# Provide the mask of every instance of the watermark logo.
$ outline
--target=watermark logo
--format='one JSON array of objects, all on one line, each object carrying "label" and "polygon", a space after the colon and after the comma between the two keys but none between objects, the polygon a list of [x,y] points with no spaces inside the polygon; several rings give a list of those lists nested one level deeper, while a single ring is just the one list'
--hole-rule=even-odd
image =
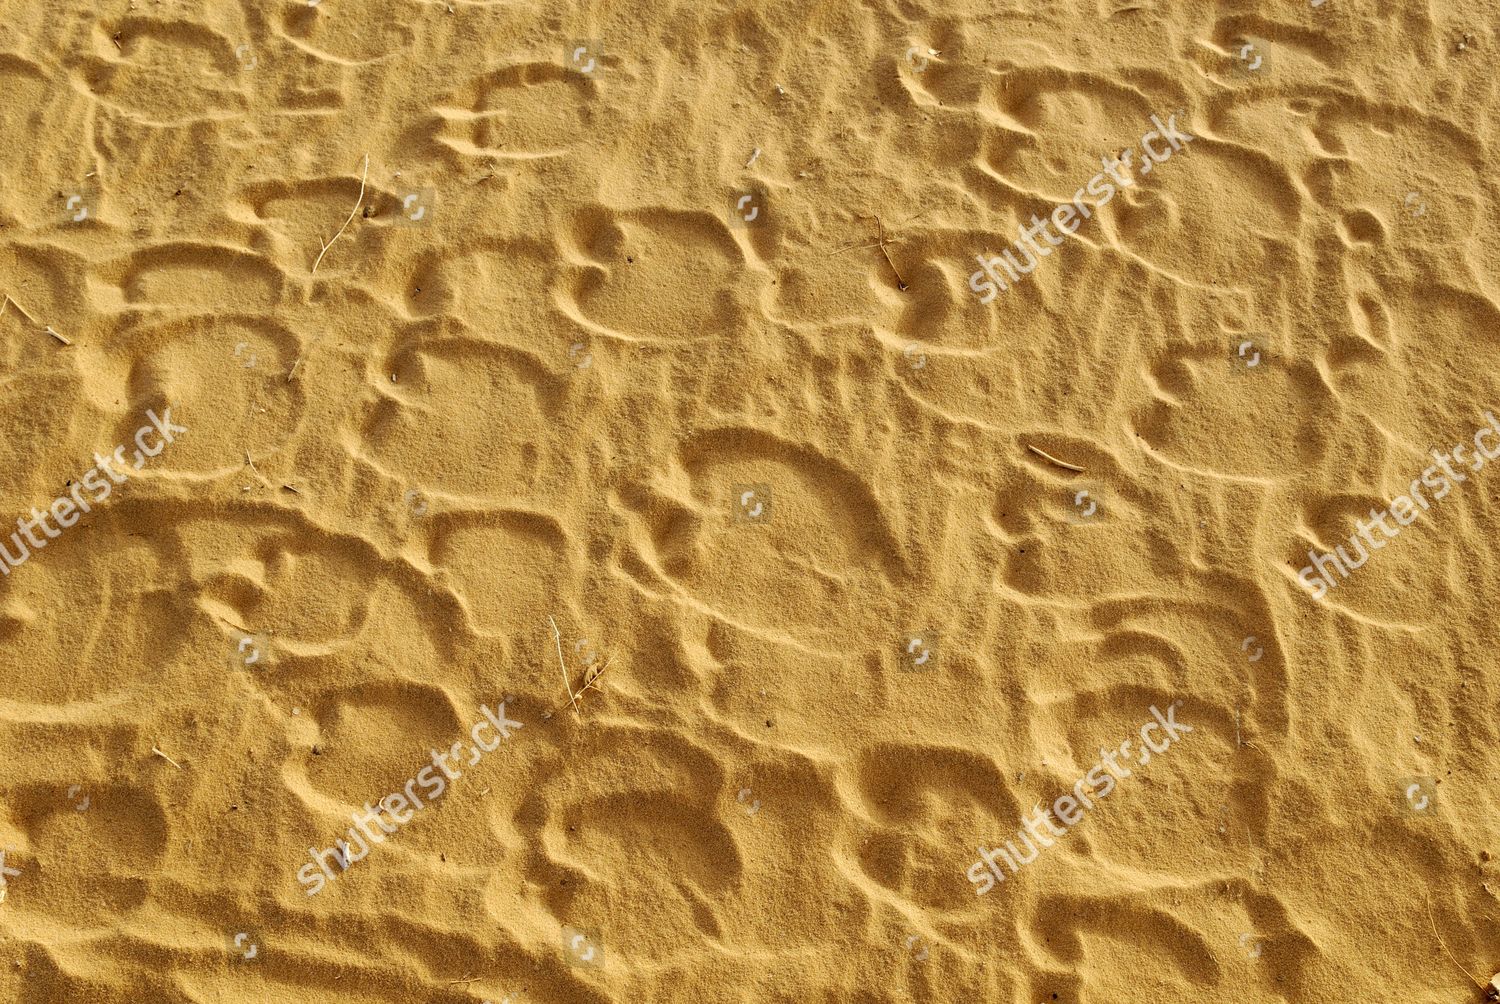
[{"label": "watermark logo", "polygon": [[1089,524],[1101,520],[1105,511],[1102,489],[1097,484],[1084,483],[1071,486],[1066,490],[1067,505],[1065,512],[1068,521],[1077,524]]},{"label": "watermark logo", "polygon": [[248,342],[240,342],[235,345],[234,356],[237,359],[242,359],[241,366],[244,368],[254,368],[257,361],[256,353],[244,351],[248,348]]},{"label": "watermark logo", "polygon": [[430,510],[428,501],[422,493],[414,489],[408,489],[403,496],[403,500],[414,518],[420,518],[426,515]]},{"label": "watermark logo", "polygon": [[96,199],[94,192],[89,189],[80,189],[69,193],[65,200],[62,214],[64,223],[81,223],[91,218],[94,214]]},{"label": "watermark logo", "polygon": [[22,873],[20,869],[8,867],[5,862],[7,850],[0,847],[0,903],[4,902],[8,888],[8,878],[19,877]]},{"label": "watermark logo", "polygon": [[1404,202],[1405,209],[1415,218],[1421,218],[1427,213],[1428,207],[1420,192],[1412,191],[1407,193]]},{"label": "watermark logo", "polygon": [[424,225],[431,221],[435,208],[436,194],[433,188],[428,187],[404,193],[400,198],[401,209],[398,215],[398,221],[407,226]]},{"label": "watermark logo", "polygon": [[1231,364],[1237,372],[1252,372],[1258,370],[1264,371],[1266,363],[1259,349],[1253,340],[1241,339],[1231,343]]},{"label": "watermark logo", "polygon": [[574,39],[565,47],[564,58],[565,65],[583,74],[594,75],[601,73],[603,68],[602,63],[604,53],[602,40],[596,39]]},{"label": "watermark logo", "polygon": [[596,929],[580,929],[564,926],[563,931],[563,942],[565,953],[571,965],[583,967],[596,968],[603,966],[604,958],[602,941]]},{"label": "watermark logo", "polygon": [[914,45],[908,48],[904,55],[906,61],[913,73],[923,73],[929,66],[929,55],[934,56],[938,55],[937,51],[929,49],[925,54],[920,47]]},{"label": "watermark logo", "polygon": [[1249,932],[1240,934],[1238,941],[1239,946],[1248,959],[1257,959],[1261,956],[1263,941]]},{"label": "watermark logo", "polygon": [[925,962],[929,957],[929,953],[928,949],[919,936],[913,934],[906,937],[905,942],[905,946],[907,950],[917,962]]},{"label": "watermark logo", "polygon": [[234,935],[233,944],[235,951],[246,961],[252,960],[258,957],[260,946],[250,941],[250,935],[244,931]]},{"label": "watermark logo", "polygon": [[248,43],[242,43],[236,47],[235,52],[236,58],[244,69],[254,69],[258,63],[258,59]]},{"label": "watermark logo", "polygon": [[[1434,462],[1409,482],[1406,493],[1395,496],[1384,510],[1370,509],[1367,518],[1356,519],[1356,531],[1329,553],[1306,552],[1311,563],[1298,571],[1299,582],[1318,600],[1359,569],[1427,511],[1484,468],[1489,461],[1500,460],[1500,419],[1489,409],[1481,413],[1487,424],[1476,430],[1471,441],[1454,444],[1447,452],[1431,449],[1429,456]],[[1487,444],[1492,441],[1498,442],[1492,451]]]},{"label": "watermark logo", "polygon": [[761,809],[761,800],[753,798],[753,790],[748,787],[738,790],[736,801],[740,803],[746,814],[752,817]]},{"label": "watermark logo", "polygon": [[270,643],[268,638],[259,634],[240,634],[237,639],[235,648],[230,657],[231,667],[235,669],[250,669],[261,670],[266,668],[269,664]]},{"label": "watermark logo", "polygon": [[764,218],[762,211],[766,201],[764,193],[757,191],[737,192],[734,208],[731,214],[731,224],[736,227],[747,227],[755,224]]},{"label": "watermark logo", "polygon": [[1419,776],[1405,778],[1399,781],[1403,799],[1402,805],[1406,810],[1414,814],[1428,814],[1434,806],[1436,795],[1436,779],[1432,777]]},{"label": "watermark logo", "polygon": [[568,354],[570,360],[575,368],[579,370],[587,369],[592,365],[593,357],[587,350],[586,342],[577,341],[570,346]]},{"label": "watermark logo", "polygon": [[1151,128],[1139,137],[1139,153],[1134,147],[1100,157],[1100,171],[1076,189],[1071,200],[1057,203],[1045,217],[1033,212],[1028,222],[1017,222],[1016,238],[996,256],[986,251],[974,257],[979,269],[968,276],[968,288],[987,306],[1039,268],[1042,261],[1064,246],[1067,236],[1074,234],[1118,193],[1133,187],[1177,152],[1183,151],[1196,138],[1177,126],[1177,117],[1187,114],[1180,110],[1163,120],[1156,113],[1149,117]]},{"label": "watermark logo", "polygon": [[[1249,71],[1257,71],[1262,65],[1262,57],[1253,43],[1247,41],[1243,43],[1239,51],[1239,60],[1245,64],[1244,68]],[[1254,53],[1253,59],[1250,53]]]},{"label": "watermark logo", "polygon": [[1259,661],[1264,655],[1264,649],[1257,644],[1257,637],[1252,635],[1243,639],[1240,647],[1240,651],[1246,654],[1248,662],[1253,664]]},{"label": "watermark logo", "polygon": [[67,791],[67,798],[70,803],[77,802],[72,807],[79,813],[87,811],[90,806],[90,797],[84,792],[81,801],[77,801],[79,794],[83,791],[80,785],[71,785]]},{"label": "watermark logo", "polygon": [[[403,787],[389,793],[374,806],[366,801],[362,811],[351,812],[349,819],[353,824],[343,835],[348,839],[335,839],[332,847],[309,847],[309,862],[301,866],[295,875],[308,896],[314,896],[364,858],[378,845],[385,842],[414,820],[417,814],[442,796],[453,782],[463,777],[463,766],[474,767],[524,725],[508,717],[506,701],[501,701],[497,712],[482,703],[478,710],[483,717],[467,733],[472,745],[456,740],[446,751],[430,750],[431,762],[412,773]],[[491,734],[488,739],[483,736],[487,729]]]},{"label": "watermark logo", "polygon": [[902,352],[912,370],[918,371],[926,367],[928,357],[922,351],[919,343],[913,342],[906,345]]},{"label": "watermark logo", "polygon": [[936,667],[938,659],[940,638],[936,632],[922,631],[907,634],[903,637],[900,656],[900,665],[905,670],[913,672],[922,672]]},{"label": "watermark logo", "polygon": [[[1119,782],[1135,773],[1127,764],[1132,758],[1133,739],[1125,739],[1116,750],[1100,749],[1100,760],[1077,780],[1069,792],[1061,795],[1050,805],[1037,804],[1021,822],[1024,828],[1016,830],[1015,837],[994,848],[978,846],[980,859],[970,865],[965,875],[975,887],[975,894],[982,896],[1038,857],[1043,850],[1051,847],[1084,819],[1084,814],[1111,793]],[[1138,730],[1141,747],[1138,764],[1148,765],[1153,754],[1162,755],[1195,728],[1176,719],[1175,713],[1183,704],[1177,700],[1164,713],[1153,704],[1149,709],[1151,719]]]},{"label": "watermark logo", "polygon": [[772,494],[770,486],[766,484],[743,484],[734,486],[733,513],[736,521],[750,523],[766,523],[770,521],[772,510]]},{"label": "watermark logo", "polygon": [[[9,545],[0,537],[0,575],[7,576],[31,557],[33,547],[39,551],[64,531],[78,523],[82,514],[90,513],[94,506],[102,504],[115,489],[128,481],[132,465],[126,455],[129,445],[118,445],[110,455],[94,454],[95,466],[79,477],[69,480],[70,492],[55,499],[45,512],[32,508],[29,517],[21,517],[16,520],[17,531],[9,536]],[[172,422],[169,407],[161,417],[149,408],[146,414],[150,424],[139,427],[134,438],[133,470],[140,471],[149,459],[156,457],[182,433],[189,430]],[[52,528],[49,518],[58,524],[59,529]],[[154,436],[157,440],[154,446],[148,441]],[[85,499],[84,492],[93,496]],[[46,536],[37,536],[39,530]]]}]

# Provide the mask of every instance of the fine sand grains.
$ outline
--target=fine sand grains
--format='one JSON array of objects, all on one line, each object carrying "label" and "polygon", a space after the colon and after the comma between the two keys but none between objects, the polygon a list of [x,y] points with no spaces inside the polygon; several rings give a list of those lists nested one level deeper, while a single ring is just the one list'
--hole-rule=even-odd
[{"label": "fine sand grains", "polygon": [[[1461,486],[1317,601],[1297,581],[1308,554],[1348,540],[1445,449],[1500,412],[1500,99],[1496,3],[1226,5],[1080,0],[1052,4],[721,2],[0,0],[0,543],[76,489],[99,452],[126,443],[129,479],[54,538],[34,522],[30,559],[0,579],[0,1004],[803,1002],[1458,1002],[1500,969],[1497,464],[1469,470]],[[1095,804],[1036,860],[979,897],[966,869],[1075,787]],[[1117,755],[1131,775],[1105,798],[1093,766],[1174,702],[1194,733],[1168,756]],[[378,850],[311,897],[296,872],[363,816]],[[969,278],[1030,228],[1036,268],[984,304]],[[134,469],[140,415],[167,408],[188,433]],[[423,768],[444,793],[401,826],[379,824]],[[1154,118],[1194,137],[1165,164],[1141,158]],[[486,757],[481,708],[500,704],[524,729]],[[1076,232],[1037,229],[1065,205],[1090,212]],[[1086,189],[1110,162],[1120,178],[1108,203]]]}]

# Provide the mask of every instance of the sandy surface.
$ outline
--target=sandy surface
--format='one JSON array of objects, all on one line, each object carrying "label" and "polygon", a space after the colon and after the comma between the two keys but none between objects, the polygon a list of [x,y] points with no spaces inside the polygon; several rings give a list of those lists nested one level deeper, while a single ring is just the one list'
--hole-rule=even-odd
[{"label": "sandy surface", "polygon": [[[1462,1002],[1500,967],[1497,464],[1482,466],[1500,396],[1497,3],[1065,4],[809,3],[247,2],[0,0],[0,539],[11,558],[0,593],[0,1002],[513,1004],[591,1002]],[[1344,547],[1321,592],[1304,567]]]}]

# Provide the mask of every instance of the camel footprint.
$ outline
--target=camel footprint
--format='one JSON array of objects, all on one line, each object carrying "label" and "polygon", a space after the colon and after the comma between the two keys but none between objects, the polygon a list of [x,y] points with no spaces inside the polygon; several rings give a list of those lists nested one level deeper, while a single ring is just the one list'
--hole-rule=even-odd
[{"label": "camel footprint", "polygon": [[594,86],[590,79],[549,63],[530,63],[510,66],[476,77],[455,91],[433,109],[438,120],[433,128],[433,140],[463,155],[482,159],[515,160],[563,156],[593,126],[585,103]]}]

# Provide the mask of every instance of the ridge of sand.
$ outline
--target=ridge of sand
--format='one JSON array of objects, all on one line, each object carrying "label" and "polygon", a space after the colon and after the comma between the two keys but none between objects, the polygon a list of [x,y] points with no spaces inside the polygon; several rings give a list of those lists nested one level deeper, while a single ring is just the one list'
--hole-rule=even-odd
[{"label": "ridge of sand", "polygon": [[[765,1002],[1468,1001],[1499,966],[1495,475],[1484,470],[1321,601],[1296,581],[1309,549],[1329,549],[1499,405],[1496,4],[1391,5],[1342,0],[1245,8],[1150,2],[548,5],[533,0],[5,3],[0,21],[0,520],[65,497],[96,452],[130,440],[147,408],[169,407],[189,432],[0,583],[0,1003]],[[1195,733],[1124,783],[1038,858],[980,897],[965,871],[1162,709],[1177,701]],[[969,286],[976,256],[998,252],[1173,112],[1192,145],[1120,190],[1027,276],[984,305]],[[400,791],[501,701],[524,728],[314,897],[297,873],[371,802]]]}]

